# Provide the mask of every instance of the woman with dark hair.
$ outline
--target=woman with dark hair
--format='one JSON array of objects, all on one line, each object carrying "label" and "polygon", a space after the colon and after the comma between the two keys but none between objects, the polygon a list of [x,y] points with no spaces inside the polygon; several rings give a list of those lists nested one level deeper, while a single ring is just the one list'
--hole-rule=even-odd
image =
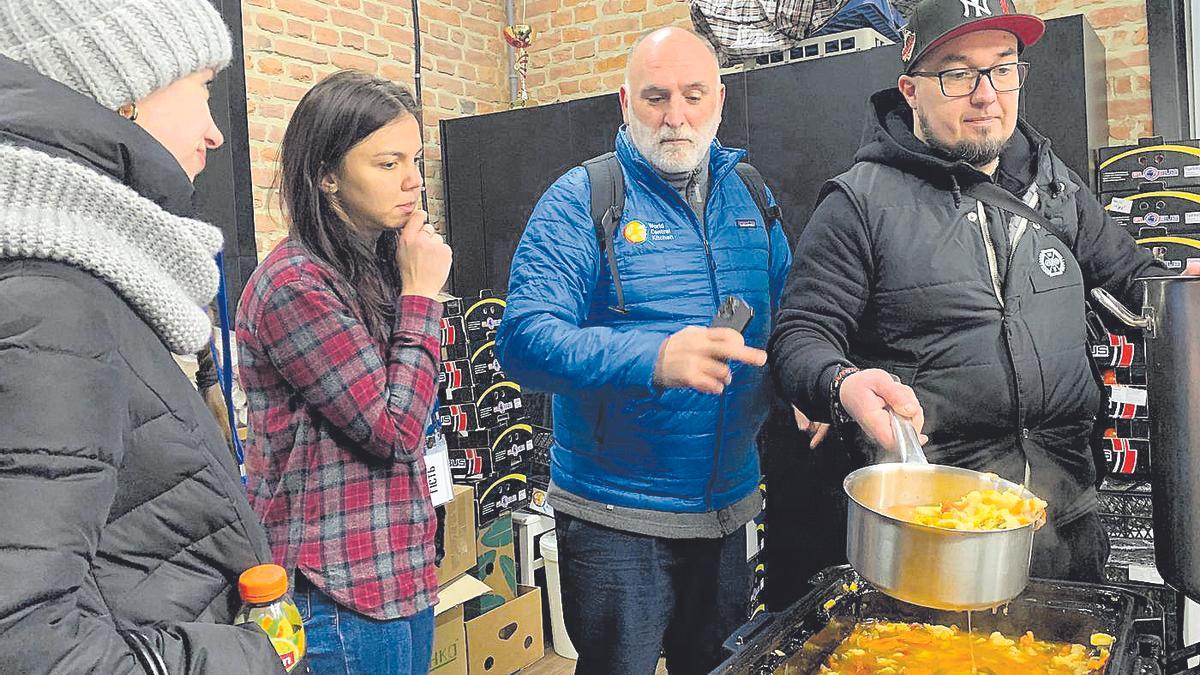
[{"label": "woman with dark hair", "polygon": [[425,432],[435,400],[442,307],[435,298],[448,277],[452,254],[420,210],[422,137],[412,96],[401,86],[362,73],[342,70],[317,84],[298,104],[282,140],[280,194],[290,232],[250,277],[236,315],[240,378],[248,400],[249,440],[245,456],[251,505],[264,520],[275,560],[295,575],[296,599],[305,620],[310,664],[315,673],[426,673],[431,653],[436,584],[433,542],[436,528],[423,459]]}]

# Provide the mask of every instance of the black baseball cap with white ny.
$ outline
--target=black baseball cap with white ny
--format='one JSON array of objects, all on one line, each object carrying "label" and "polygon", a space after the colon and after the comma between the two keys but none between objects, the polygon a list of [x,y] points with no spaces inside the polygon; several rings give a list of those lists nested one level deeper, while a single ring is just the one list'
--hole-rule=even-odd
[{"label": "black baseball cap with white ny", "polygon": [[913,7],[906,25],[902,30],[902,46],[901,59],[905,67],[905,72],[910,72],[925,54],[948,41],[969,33],[984,30],[1001,30],[1009,32],[1016,36],[1020,49],[1033,45],[1042,37],[1045,29],[1044,21],[1034,15],[1018,13],[1015,0],[922,0]]}]

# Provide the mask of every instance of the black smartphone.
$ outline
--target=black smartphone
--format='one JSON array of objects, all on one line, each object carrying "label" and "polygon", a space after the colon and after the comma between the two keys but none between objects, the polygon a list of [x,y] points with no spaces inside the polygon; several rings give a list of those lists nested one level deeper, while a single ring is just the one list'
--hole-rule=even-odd
[{"label": "black smartphone", "polygon": [[727,327],[743,333],[754,315],[753,308],[740,298],[736,296],[728,296],[720,305],[710,327]]}]

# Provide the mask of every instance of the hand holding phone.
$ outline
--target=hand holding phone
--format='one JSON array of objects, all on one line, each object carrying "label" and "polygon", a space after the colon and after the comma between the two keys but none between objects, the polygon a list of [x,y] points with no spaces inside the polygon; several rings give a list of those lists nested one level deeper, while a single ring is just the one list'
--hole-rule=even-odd
[{"label": "hand holding phone", "polygon": [[715,328],[722,327],[731,328],[738,332],[743,334],[754,314],[753,308],[739,297],[735,296],[729,296],[720,304],[710,326]]}]

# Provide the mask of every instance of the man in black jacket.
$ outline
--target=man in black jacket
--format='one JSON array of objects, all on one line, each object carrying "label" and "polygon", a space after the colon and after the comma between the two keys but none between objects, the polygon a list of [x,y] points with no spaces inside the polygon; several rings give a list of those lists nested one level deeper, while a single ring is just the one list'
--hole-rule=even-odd
[{"label": "man in black jacket", "polygon": [[[873,95],[867,135],[851,169],[828,183],[800,241],[769,350],[773,373],[786,398],[815,420],[838,422],[848,455],[837,471],[876,461],[869,444],[891,447],[888,404],[923,428],[929,461],[994,472],[1029,488],[1049,502],[1049,523],[1036,535],[1032,573],[1042,577],[1100,581],[1109,547],[1098,516],[1094,466],[1088,438],[1101,397],[1089,366],[1085,336],[1084,293],[1098,286],[1140,305],[1137,277],[1166,272],[1106,216],[1085,183],[1052,153],[1049,141],[1018,117],[1019,92],[1028,70],[1019,53],[1040,38],[1045,27],[1037,17],[1016,13],[1013,0],[923,0],[913,10],[902,51],[906,69],[896,88]],[[996,205],[1002,200],[975,198],[984,183],[995,184],[1038,211],[1048,221],[1049,229]],[[843,475],[827,475],[839,487]]]}]

